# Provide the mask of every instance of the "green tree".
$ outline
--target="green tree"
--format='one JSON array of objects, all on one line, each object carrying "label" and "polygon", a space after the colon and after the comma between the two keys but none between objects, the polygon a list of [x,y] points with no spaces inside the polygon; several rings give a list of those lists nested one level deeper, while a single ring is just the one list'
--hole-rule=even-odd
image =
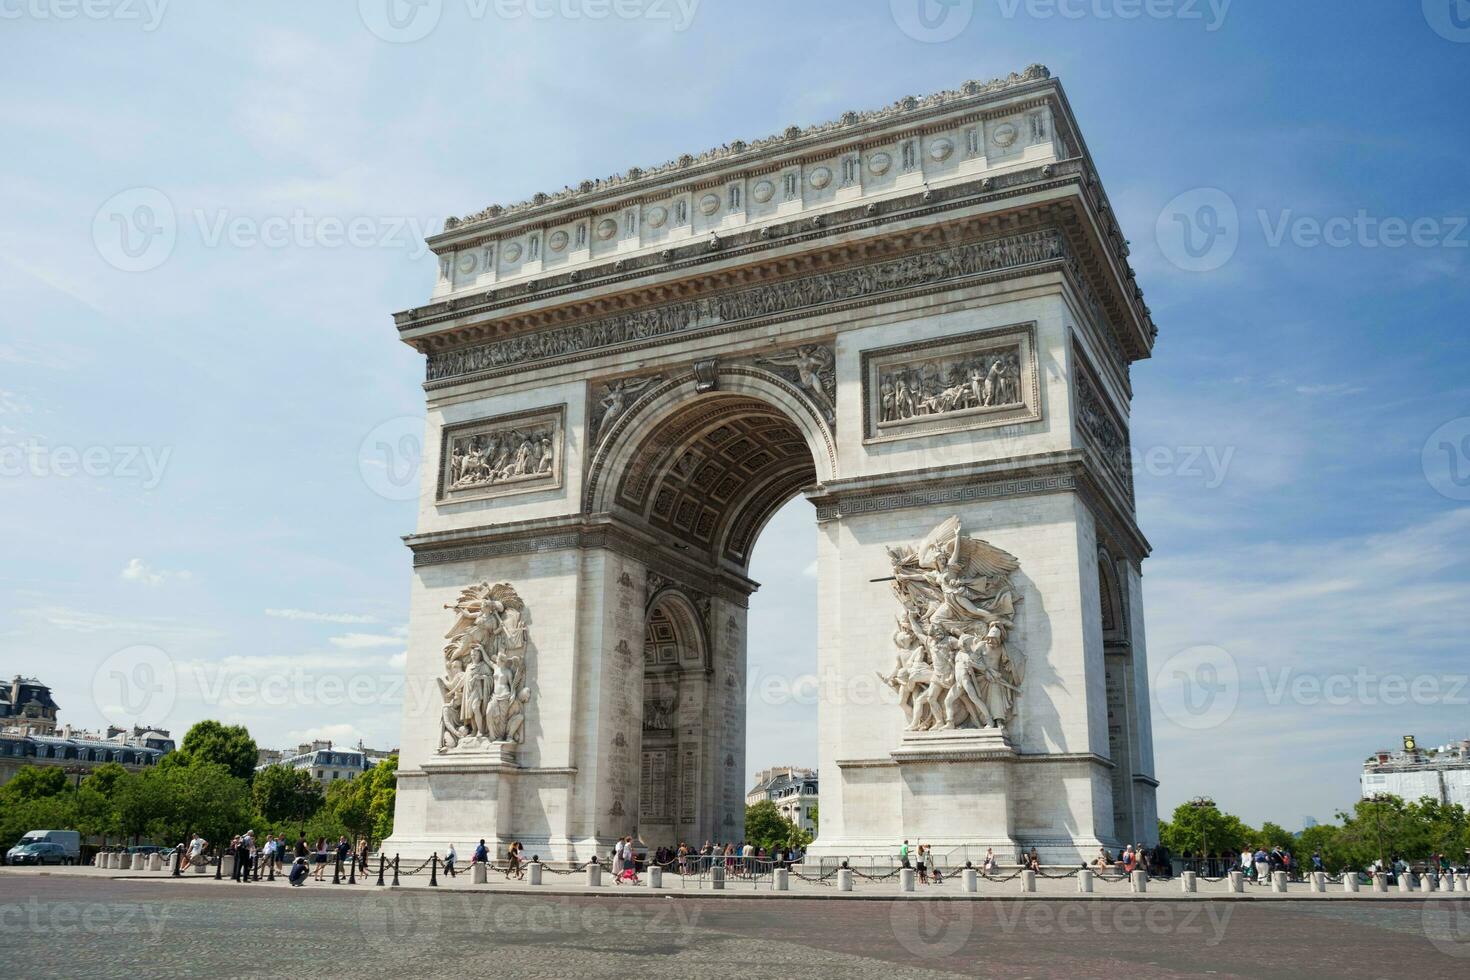
[{"label": "green tree", "polygon": [[772,801],[766,800],[746,807],[744,842],[766,849],[767,853],[777,847],[803,847],[810,843],[811,836],[784,816]]},{"label": "green tree", "polygon": [[1159,840],[1176,856],[1186,853],[1199,854],[1204,848],[1209,852],[1221,854],[1237,853],[1245,847],[1253,844],[1254,833],[1239,817],[1214,807],[1195,807],[1185,803],[1175,808],[1170,821],[1159,821]]},{"label": "green tree", "polygon": [[277,764],[266,767],[257,773],[250,789],[256,811],[270,824],[283,824],[294,822],[299,826],[316,814],[325,801],[319,782],[308,771]]},{"label": "green tree", "polygon": [[1261,827],[1257,836],[1259,845],[1268,850],[1272,848],[1292,849],[1295,843],[1295,836],[1279,825],[1267,820]]},{"label": "green tree", "polygon": [[191,765],[199,763],[210,763],[222,766],[233,776],[248,783],[252,780],[259,754],[257,745],[244,726],[226,726],[215,720],[206,720],[197,723],[186,733],[177,752],[168,757],[176,765]]},{"label": "green tree", "polygon": [[371,793],[370,812],[372,819],[373,834],[379,842],[392,835],[393,831],[396,795],[398,756],[394,755],[380,762],[367,773],[365,778],[370,779]]},{"label": "green tree", "polygon": [[3,788],[4,798],[9,802],[24,802],[58,795],[66,791],[68,784],[66,773],[60,767],[40,766],[27,766],[20,769]]}]

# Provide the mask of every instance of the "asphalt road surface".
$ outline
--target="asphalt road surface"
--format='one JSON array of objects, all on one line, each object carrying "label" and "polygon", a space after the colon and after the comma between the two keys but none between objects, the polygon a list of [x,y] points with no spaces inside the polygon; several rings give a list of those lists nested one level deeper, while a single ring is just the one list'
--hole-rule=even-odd
[{"label": "asphalt road surface", "polygon": [[1470,976],[1470,901],[1384,902],[980,901],[660,898],[625,895],[544,897],[309,887],[295,890],[170,881],[131,882],[0,872],[0,971],[17,978],[287,977],[296,978],[536,977],[741,978],[884,978],[967,976],[1080,980],[1196,976],[1231,977],[1433,978]]}]

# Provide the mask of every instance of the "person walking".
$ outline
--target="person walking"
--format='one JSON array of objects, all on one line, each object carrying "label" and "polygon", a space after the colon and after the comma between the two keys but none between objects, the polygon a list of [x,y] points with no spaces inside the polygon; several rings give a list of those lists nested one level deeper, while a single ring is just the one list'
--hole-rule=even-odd
[{"label": "person walking", "polygon": [[899,849],[900,868],[911,868],[909,853],[909,842],[906,838],[902,843]]},{"label": "person walking", "polygon": [[313,862],[315,866],[314,878],[319,881],[323,880],[328,854],[327,842],[325,837],[319,837],[316,842],[313,853]]},{"label": "person walking", "polygon": [[444,869],[445,873],[448,877],[453,878],[457,876],[455,867],[457,856],[455,845],[451,842],[449,845],[444,858]]}]

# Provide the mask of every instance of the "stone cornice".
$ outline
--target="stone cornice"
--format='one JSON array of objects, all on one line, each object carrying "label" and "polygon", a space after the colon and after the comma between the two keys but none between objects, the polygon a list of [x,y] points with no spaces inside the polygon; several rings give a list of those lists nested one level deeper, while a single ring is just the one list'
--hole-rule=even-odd
[{"label": "stone cornice", "polygon": [[[1066,224],[1079,239],[1071,261],[1086,293],[1102,298],[1097,314],[1112,327],[1129,360],[1148,357],[1156,331],[1135,282],[1118,274],[1127,245],[1107,206],[1096,177],[1080,158],[865,203],[827,213],[685,242],[656,253],[647,253],[443,300],[394,315],[402,339],[424,353],[586,320],[761,279],[779,279],[805,269],[840,266],[909,248],[998,234],[1044,223]],[[1047,191],[1055,200],[1008,213],[970,214],[956,225],[918,230],[916,222],[986,207],[1023,195],[1029,202]],[[763,259],[766,266],[729,267],[742,259]],[[821,247],[820,253],[792,254],[804,246]],[[879,232],[866,241],[852,241],[854,234]],[[1097,245],[1110,254],[1106,259],[1090,254]],[[1099,208],[1107,213],[1076,214]],[[1055,196],[1067,190],[1075,197]]]},{"label": "stone cornice", "polygon": [[822,151],[830,153],[833,145],[872,139],[878,131],[896,127],[921,130],[940,115],[981,110],[1000,99],[1028,91],[1044,92],[1057,89],[1047,68],[1034,64],[1021,73],[985,82],[972,80],[955,90],[947,90],[921,98],[908,97],[876,110],[844,113],[839,119],[807,127],[788,126],[782,133],[750,142],[738,140],[696,155],[688,154],[651,168],[636,167],[602,180],[583,180],[578,186],[551,193],[538,193],[528,200],[507,206],[494,205],[471,215],[446,221],[445,233],[430,239],[431,248],[468,238],[467,234],[497,234],[532,221],[544,222],[554,217],[618,207],[627,196],[664,192],[672,184],[720,182],[720,173],[737,164],[742,170],[775,165],[775,160]]},{"label": "stone cornice", "polygon": [[500,524],[406,536],[403,540],[413,553],[413,567],[476,561],[512,555],[602,548],[623,554],[644,564],[650,570],[704,592],[745,606],[759,584],[727,569],[716,570],[684,557],[653,535],[614,521],[608,516],[589,518],[581,514],[564,517]]}]

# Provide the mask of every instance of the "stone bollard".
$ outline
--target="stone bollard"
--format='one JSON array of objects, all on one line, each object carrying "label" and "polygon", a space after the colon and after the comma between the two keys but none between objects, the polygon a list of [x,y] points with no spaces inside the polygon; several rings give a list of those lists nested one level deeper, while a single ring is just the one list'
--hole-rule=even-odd
[{"label": "stone bollard", "polygon": [[851,869],[846,868],[840,868],[837,876],[838,886],[839,892],[851,892],[853,889],[853,881]]},{"label": "stone bollard", "polygon": [[978,875],[973,866],[962,870],[962,875],[963,891],[974,894],[977,890]]},{"label": "stone bollard", "polygon": [[915,870],[911,868],[901,868],[899,878],[900,890],[903,892],[913,892],[915,887]]},{"label": "stone bollard", "polygon": [[148,863],[148,870],[155,872],[164,871],[164,864],[162,855],[158,851],[149,856]]},{"label": "stone bollard", "polygon": [[1130,873],[1130,891],[1134,893],[1145,893],[1147,890],[1147,883],[1148,879],[1147,872],[1142,870],[1136,870]]},{"label": "stone bollard", "polygon": [[131,870],[132,855],[124,851],[119,857],[118,870]]},{"label": "stone bollard", "polygon": [[529,875],[528,880],[530,885],[534,886],[538,886],[542,885],[543,866],[541,862],[534,861],[529,864]]},{"label": "stone bollard", "polygon": [[1271,879],[1271,889],[1273,893],[1286,893],[1288,885],[1287,873],[1283,871],[1277,871],[1272,874]]},{"label": "stone bollard", "polygon": [[1022,892],[1033,893],[1036,889],[1036,873],[1028,869],[1021,872]]},{"label": "stone bollard", "polygon": [[648,884],[651,889],[662,888],[662,877],[663,869],[655,864],[648,867]]},{"label": "stone bollard", "polygon": [[190,870],[199,875],[204,875],[208,873],[208,863],[202,855],[190,865]]},{"label": "stone bollard", "polygon": [[1240,871],[1231,871],[1229,874],[1229,892],[1239,894],[1244,892],[1244,873]]},{"label": "stone bollard", "polygon": [[488,884],[488,866],[487,862],[477,861],[472,863],[472,883],[478,885]]},{"label": "stone bollard", "polygon": [[790,873],[788,869],[784,868],[777,868],[774,872],[774,887],[776,891],[789,891],[790,885]]},{"label": "stone bollard", "polygon": [[1386,872],[1374,872],[1373,879],[1373,891],[1376,893],[1388,893],[1388,882]]},{"label": "stone bollard", "polygon": [[1321,894],[1326,891],[1326,877],[1324,872],[1315,871],[1310,873],[1309,880],[1309,889],[1311,893]]},{"label": "stone bollard", "polygon": [[601,869],[600,865],[595,863],[587,865],[586,872],[586,884],[591,887],[599,887],[601,884]]},{"label": "stone bollard", "polygon": [[118,852],[110,852],[108,856],[108,861],[107,865],[108,869],[113,870],[118,869],[120,865],[120,856]]},{"label": "stone bollard", "polygon": [[1344,893],[1357,893],[1360,888],[1360,883],[1356,871],[1346,870],[1343,873]]},{"label": "stone bollard", "polygon": [[726,869],[723,863],[712,866],[711,872],[711,885],[714,890],[723,890],[725,886]]},{"label": "stone bollard", "polygon": [[1406,872],[1398,876],[1398,891],[1401,893],[1410,893],[1413,887],[1412,880],[1412,873]]},{"label": "stone bollard", "polygon": [[232,878],[236,861],[236,855],[228,853],[221,857],[219,868],[220,873],[223,878]]},{"label": "stone bollard", "polygon": [[1078,889],[1079,893],[1092,893],[1094,886],[1094,874],[1092,870],[1084,868],[1078,872]]},{"label": "stone bollard", "polygon": [[1464,892],[1470,889],[1470,879],[1467,875],[1450,872],[1448,875],[1448,886],[1447,890],[1454,892]]},{"label": "stone bollard", "polygon": [[1182,891],[1187,894],[1197,893],[1197,873],[1192,871],[1184,871],[1181,876],[1181,883]]},{"label": "stone bollard", "polygon": [[1424,873],[1419,876],[1419,886],[1422,891],[1427,892],[1431,892],[1435,891],[1435,879],[1430,873]]}]

